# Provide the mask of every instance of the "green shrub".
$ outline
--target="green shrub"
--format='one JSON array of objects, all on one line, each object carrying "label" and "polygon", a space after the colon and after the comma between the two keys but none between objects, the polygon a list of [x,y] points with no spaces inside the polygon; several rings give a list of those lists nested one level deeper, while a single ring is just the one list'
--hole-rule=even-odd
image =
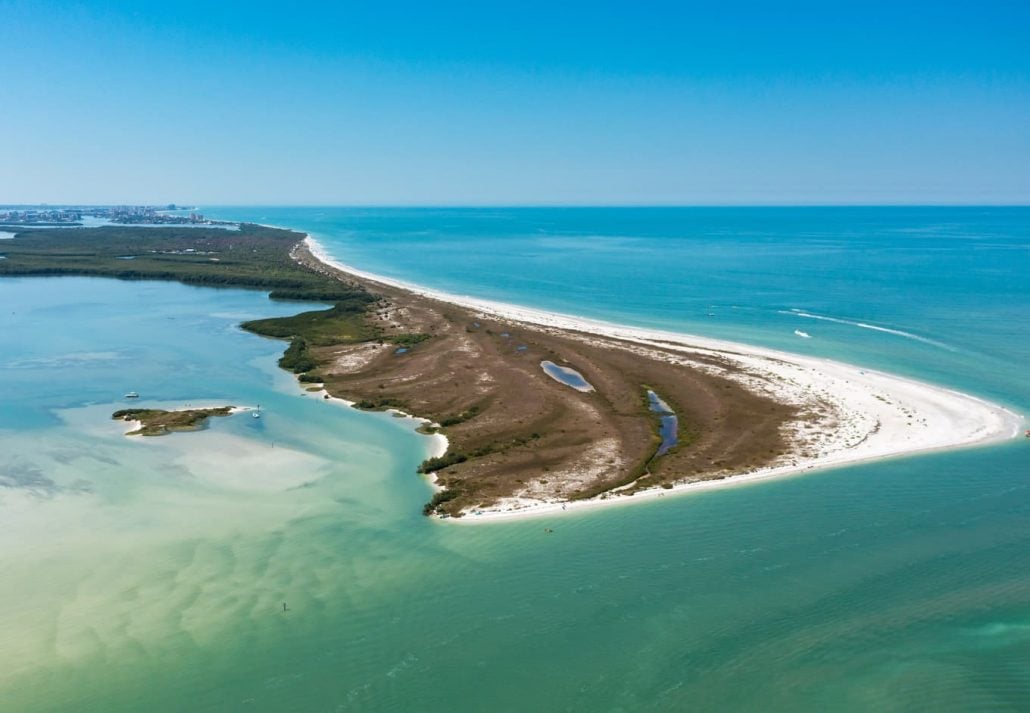
[{"label": "green shrub", "polygon": [[306,341],[301,337],[293,339],[281,358],[278,363],[280,367],[298,374],[309,371],[317,367],[317,363],[308,355]]},{"label": "green shrub", "polygon": [[462,453],[453,451],[449,451],[442,456],[426,459],[418,468],[419,473],[426,474],[438,471],[453,465],[467,461],[468,457]]},{"label": "green shrub", "polygon": [[373,410],[391,408],[395,408],[399,409],[403,408],[403,402],[397,399],[387,397],[379,399],[361,399],[354,404],[355,408],[366,410]]},{"label": "green shrub", "polygon": [[446,417],[440,421],[440,426],[443,427],[454,426],[469,420],[479,413],[480,408],[477,404],[454,416]]},{"label": "green shrub", "polygon": [[455,490],[443,490],[435,493],[429,502],[424,505],[423,510],[423,514],[427,516],[430,515],[437,510],[439,506],[456,498],[460,495],[460,492]]}]

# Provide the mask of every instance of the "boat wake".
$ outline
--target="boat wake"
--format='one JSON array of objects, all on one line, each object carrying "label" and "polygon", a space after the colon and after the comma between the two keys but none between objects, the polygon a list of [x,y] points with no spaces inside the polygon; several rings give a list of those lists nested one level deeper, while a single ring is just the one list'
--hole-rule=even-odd
[{"label": "boat wake", "polygon": [[901,330],[871,324],[867,323],[822,315],[811,313],[795,308],[788,311],[780,310],[779,313],[811,319],[848,325],[894,335],[913,340],[953,352],[957,352],[956,348],[938,341]]}]

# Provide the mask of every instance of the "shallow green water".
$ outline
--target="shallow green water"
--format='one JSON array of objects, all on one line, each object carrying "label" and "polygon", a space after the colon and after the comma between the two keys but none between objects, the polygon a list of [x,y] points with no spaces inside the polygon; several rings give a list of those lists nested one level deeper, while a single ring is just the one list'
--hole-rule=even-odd
[{"label": "shallow green water", "polygon": [[[0,479],[0,711],[395,711],[428,710],[1020,711],[1030,708],[1030,453],[1023,440],[998,447],[916,457],[598,511],[484,526],[429,522],[418,513],[430,490],[413,471],[429,446],[407,420],[361,413],[308,396],[273,365],[282,345],[240,332],[234,325],[248,317],[291,312],[257,293],[69,278],[0,280]],[[260,403],[264,417],[214,419],[209,430],[144,441],[122,437],[125,425],[108,420],[127,390],[141,391],[141,404]],[[933,367],[985,394],[1022,368],[1009,354],[1026,348],[1024,324],[986,327],[1010,336],[992,355],[1009,371],[984,375],[955,367],[977,360],[967,352],[943,352]],[[948,343],[962,340],[938,327],[925,336]],[[911,347],[906,342],[898,361],[917,370]],[[1006,401],[1025,406],[1023,385]],[[859,344],[863,354],[886,342]]]}]

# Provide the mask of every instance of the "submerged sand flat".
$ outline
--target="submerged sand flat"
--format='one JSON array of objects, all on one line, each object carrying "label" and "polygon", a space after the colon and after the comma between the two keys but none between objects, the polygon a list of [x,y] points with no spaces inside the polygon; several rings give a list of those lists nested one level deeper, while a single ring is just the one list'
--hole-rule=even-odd
[{"label": "submerged sand flat", "polygon": [[[27,434],[0,430],[0,451],[6,456],[0,472],[0,558],[6,575],[0,579],[0,594],[14,613],[5,624],[3,642],[6,666],[0,672],[0,688],[47,666],[73,666],[101,657],[120,661],[173,648],[180,639],[197,646],[217,645],[226,628],[238,619],[273,617],[287,591],[291,600],[325,595],[305,556],[295,555],[295,548],[322,546],[316,537],[286,541],[282,534],[324,516],[341,517],[360,530],[391,521],[399,507],[378,481],[397,468],[386,448],[419,445],[408,433],[413,425],[381,416],[337,412],[295,392],[295,388],[281,400],[270,437],[243,429],[232,432],[227,418],[205,430],[162,438],[125,438],[125,423],[110,420],[111,402],[56,411],[59,425]],[[297,413],[308,414],[309,425],[304,430],[291,426]],[[350,439],[332,438],[345,429]],[[420,451],[401,460],[410,464]],[[285,409],[294,400],[296,410]]]},{"label": "submerged sand flat", "polygon": [[[585,343],[596,337],[626,341],[642,352],[661,349],[689,355],[715,355],[740,367],[736,370],[720,370],[722,375],[781,402],[801,406],[833,405],[834,414],[822,429],[799,421],[789,426],[799,448],[783,462],[772,467],[734,473],[718,479],[678,484],[672,490],[719,487],[892,456],[989,443],[1015,437],[1022,427],[1023,417],[1003,407],[966,394],[909,379],[830,360],[808,357],[699,336],[631,327],[438,291],[369,273],[335,261],[309,236],[306,241],[310,253],[325,264],[361,279],[473,310],[484,317],[576,333]],[[582,508],[630,500],[606,493],[595,499],[565,502],[526,497],[511,497],[491,507],[472,511],[462,520],[473,521]],[[638,491],[633,498],[663,496],[669,489]]]}]

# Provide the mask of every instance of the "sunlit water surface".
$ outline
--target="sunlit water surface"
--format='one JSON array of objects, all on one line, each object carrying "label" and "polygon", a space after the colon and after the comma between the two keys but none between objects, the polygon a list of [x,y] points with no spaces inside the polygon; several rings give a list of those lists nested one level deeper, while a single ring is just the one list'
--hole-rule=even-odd
[{"label": "sunlit water surface", "polygon": [[[260,293],[75,278],[0,280],[0,688],[0,709],[16,711],[655,710],[753,711],[1020,711],[1030,706],[1030,449],[1022,439],[996,447],[915,457],[585,513],[475,527],[429,521],[419,515],[430,488],[414,471],[430,446],[406,418],[360,413],[306,393],[274,365],[283,344],[240,332],[242,319],[295,312],[297,305],[270,302]],[[726,337],[887,368],[964,389],[1027,411],[1030,319],[1027,210],[435,210],[223,208],[205,214],[292,226],[314,232],[334,256],[371,270],[458,292],[631,323]],[[147,439],[125,437],[126,424],[109,420],[134,389],[141,405],[260,404],[263,416],[214,419],[205,431]]]}]

